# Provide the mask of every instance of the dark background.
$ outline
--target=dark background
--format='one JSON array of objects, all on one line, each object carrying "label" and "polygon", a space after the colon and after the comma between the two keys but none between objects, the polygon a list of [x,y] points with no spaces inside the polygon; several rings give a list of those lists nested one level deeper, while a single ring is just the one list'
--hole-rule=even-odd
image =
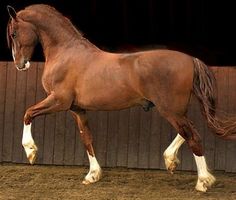
[{"label": "dark background", "polygon": [[[122,0],[75,0],[71,1],[65,0],[56,1],[50,0],[33,1],[27,0],[20,0],[10,1],[0,0],[0,61],[12,60],[11,51],[7,48],[6,39],[6,25],[9,18],[5,5],[11,5],[18,11],[28,5],[36,3],[46,3],[53,6],[71,20],[73,24],[83,32],[85,37],[100,48],[111,52],[134,51],[150,48],[165,48],[177,50],[184,52],[201,59],[208,65],[236,65],[236,50],[235,52],[236,36],[235,26],[236,12],[235,7],[232,2],[222,1],[192,0],[138,0],[134,1]],[[38,45],[32,60],[39,61],[43,60],[43,56],[40,48]]]}]

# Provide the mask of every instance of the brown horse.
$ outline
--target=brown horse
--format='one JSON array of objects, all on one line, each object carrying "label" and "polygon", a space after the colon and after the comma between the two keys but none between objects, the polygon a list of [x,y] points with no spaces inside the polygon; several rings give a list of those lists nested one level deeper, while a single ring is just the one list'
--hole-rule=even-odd
[{"label": "brown horse", "polygon": [[79,127],[81,137],[87,151],[90,164],[90,169],[83,182],[85,185],[99,180],[101,176],[101,169],[96,159],[92,143],[92,137],[88,125],[86,110],[119,110],[134,106],[142,106],[146,111],[154,105],[159,112],[176,130],[178,134],[174,140],[164,153],[166,168],[172,172],[178,164],[177,151],[185,140],[193,153],[196,161],[198,172],[197,190],[204,191],[214,183],[215,179],[208,171],[199,134],[191,122],[186,116],[187,109],[191,95],[196,95],[202,107],[202,111],[210,127],[221,137],[227,139],[236,139],[235,129],[236,125],[232,120],[219,120],[215,115],[216,86],[214,76],[205,64],[198,59],[177,51],[163,50],[154,50],[119,54],[102,51],[83,37],[81,33],[74,27],[70,21],[52,7],[45,5],[32,5],[16,13],[12,7],[8,6],[10,18],[7,29],[7,37],[9,46],[12,50],[15,65],[18,70],[27,70],[30,66],[30,61],[35,45],[41,43],[45,57],[45,65],[42,78],[42,84],[48,96],[41,102],[27,109],[24,118],[24,126],[22,142],[28,159],[32,165],[35,160],[37,149],[31,134],[31,124],[33,119],[40,115],[62,111],[70,110]]}]

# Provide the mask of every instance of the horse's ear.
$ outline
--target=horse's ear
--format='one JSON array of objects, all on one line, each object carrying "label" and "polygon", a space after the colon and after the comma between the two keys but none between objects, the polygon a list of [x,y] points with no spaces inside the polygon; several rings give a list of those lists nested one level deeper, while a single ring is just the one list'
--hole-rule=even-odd
[{"label": "horse's ear", "polygon": [[7,8],[9,15],[11,18],[16,20],[17,16],[15,9],[11,6],[7,5]]}]

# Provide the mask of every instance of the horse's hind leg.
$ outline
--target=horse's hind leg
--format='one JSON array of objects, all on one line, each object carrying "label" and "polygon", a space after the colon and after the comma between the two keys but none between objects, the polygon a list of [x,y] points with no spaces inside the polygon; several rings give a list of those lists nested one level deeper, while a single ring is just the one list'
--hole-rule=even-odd
[{"label": "horse's hind leg", "polygon": [[180,146],[184,143],[185,139],[179,134],[177,134],[177,135],[170,145],[168,147],[164,152],[163,155],[165,163],[166,169],[169,170],[173,175],[173,172],[176,168],[177,166],[180,162],[177,156]]},{"label": "horse's hind leg", "polygon": [[84,184],[88,184],[93,183],[98,181],[101,177],[102,172],[100,167],[96,159],[94,151],[92,144],[92,137],[88,124],[88,122],[85,111],[81,110],[76,110],[71,111],[74,118],[77,123],[79,128],[79,132],[82,140],[85,146],[89,160],[90,166],[89,172],[86,176],[82,183]]},{"label": "horse's hind leg", "polygon": [[195,187],[195,189],[199,191],[206,192],[209,187],[215,182],[215,178],[208,170],[207,163],[206,165],[205,157],[203,156],[198,156],[194,154],[194,157],[196,162],[198,174],[198,178],[197,183]]},{"label": "horse's hind leg", "polygon": [[195,160],[196,162],[198,174],[198,180],[195,188],[199,191],[206,192],[209,187],[215,182],[215,179],[213,175],[212,176],[208,170],[208,169],[203,152],[203,148],[202,146],[200,137],[192,122],[185,117],[176,117],[171,119],[169,117],[169,120],[179,133],[186,141],[188,145],[191,149],[194,155]]}]

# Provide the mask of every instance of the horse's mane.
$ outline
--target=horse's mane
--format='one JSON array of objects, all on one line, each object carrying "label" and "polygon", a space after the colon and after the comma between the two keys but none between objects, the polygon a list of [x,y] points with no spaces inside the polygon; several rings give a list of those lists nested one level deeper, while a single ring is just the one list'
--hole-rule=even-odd
[{"label": "horse's mane", "polygon": [[[48,5],[42,4],[35,4],[33,5],[32,5],[25,7],[25,9],[18,12],[17,15],[18,16],[24,20],[26,21],[30,21],[29,17],[26,11],[33,11],[38,14],[45,18],[46,19],[42,21],[45,25],[51,21],[54,23],[62,26],[72,33],[72,34],[76,36],[76,37],[83,38],[83,36],[82,32],[77,29],[68,18],[64,16],[54,8]],[[7,30],[8,39],[10,42],[9,33],[8,27]],[[10,19],[9,21],[8,25],[9,27]]]}]

